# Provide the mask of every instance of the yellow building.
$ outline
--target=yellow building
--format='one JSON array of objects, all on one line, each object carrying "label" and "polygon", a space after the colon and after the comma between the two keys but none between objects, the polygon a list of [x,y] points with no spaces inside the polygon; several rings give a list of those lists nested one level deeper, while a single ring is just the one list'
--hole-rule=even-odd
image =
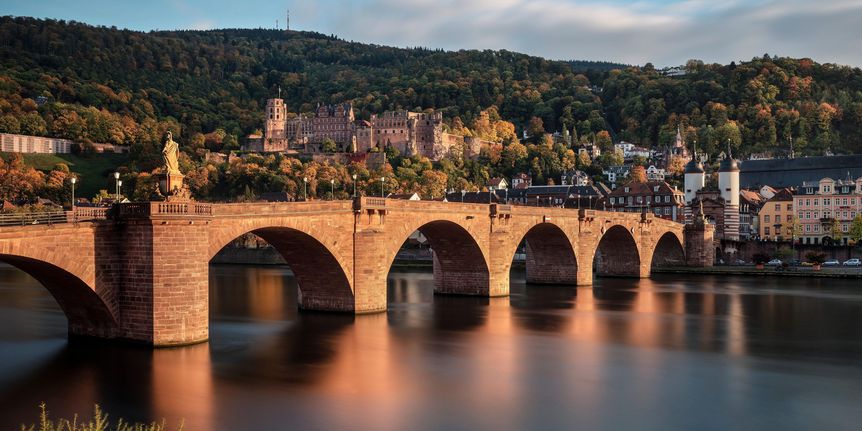
[{"label": "yellow building", "polygon": [[779,241],[791,239],[792,233],[790,228],[794,214],[794,205],[792,192],[788,189],[783,189],[779,191],[762,206],[758,214],[759,222],[759,235],[762,240],[774,240]]}]

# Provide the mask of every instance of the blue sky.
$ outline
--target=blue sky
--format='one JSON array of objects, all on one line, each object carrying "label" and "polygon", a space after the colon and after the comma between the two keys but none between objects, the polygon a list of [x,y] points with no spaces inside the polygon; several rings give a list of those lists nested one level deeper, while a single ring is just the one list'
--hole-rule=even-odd
[{"label": "blue sky", "polygon": [[284,26],[286,9],[291,10],[291,28],[333,34],[348,40],[399,46],[420,46],[449,49],[507,49],[555,59],[611,60],[634,64],[652,62],[658,66],[677,65],[691,58],[723,63],[733,60],[746,60],[765,53],[797,57],[811,57],[818,61],[862,66],[862,0],[725,0],[614,0],[605,2],[577,0],[359,0],[347,2],[331,0],[240,1],[214,0],[84,1],[36,0],[4,0],[0,14],[56,18],[140,30],[165,29],[206,29],[232,27],[250,28]]}]

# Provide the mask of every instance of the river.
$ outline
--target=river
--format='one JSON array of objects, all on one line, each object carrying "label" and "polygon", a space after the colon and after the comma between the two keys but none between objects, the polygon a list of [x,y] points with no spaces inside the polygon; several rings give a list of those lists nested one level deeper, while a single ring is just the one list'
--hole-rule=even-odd
[{"label": "river", "polygon": [[39,402],[45,401],[53,415],[86,414],[98,403],[112,416],[142,421],[165,419],[174,426],[184,419],[186,430],[294,429],[303,430],[361,429],[366,430],[571,430],[859,429],[862,419],[862,284],[856,280],[660,276],[645,280],[597,279],[594,287],[525,286],[523,272],[513,272],[510,298],[434,297],[430,270],[393,271],[390,275],[388,313],[360,316],[298,312],[296,305],[295,283],[286,267],[211,266],[211,341],[183,348],[152,350],[140,347],[66,342],[66,320],[51,296],[33,279],[12,267],[0,266],[0,429],[16,429],[21,422],[36,422]]}]

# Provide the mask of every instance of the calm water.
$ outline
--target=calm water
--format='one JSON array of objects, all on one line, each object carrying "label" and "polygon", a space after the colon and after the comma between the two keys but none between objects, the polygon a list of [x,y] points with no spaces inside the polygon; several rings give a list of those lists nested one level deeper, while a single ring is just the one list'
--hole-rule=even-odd
[{"label": "calm water", "polygon": [[594,288],[525,286],[522,274],[514,273],[510,298],[434,297],[430,272],[393,272],[390,276],[389,313],[357,317],[296,311],[295,285],[286,268],[274,267],[215,266],[211,268],[211,342],[195,346],[164,350],[67,344],[65,318],[44,287],[11,267],[0,267],[0,429],[16,429],[21,422],[36,420],[38,403],[45,400],[53,413],[88,412],[98,402],[112,415],[141,420],[165,418],[174,425],[183,417],[189,430],[287,429],[462,430],[487,429],[626,429],[649,430],[684,429],[860,429],[862,422],[862,282],[837,280],[664,277],[648,280],[599,280]]}]

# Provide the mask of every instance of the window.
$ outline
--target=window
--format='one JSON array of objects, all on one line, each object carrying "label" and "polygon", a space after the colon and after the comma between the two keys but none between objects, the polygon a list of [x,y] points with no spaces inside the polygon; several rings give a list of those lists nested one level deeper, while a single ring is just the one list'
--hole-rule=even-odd
[{"label": "window", "polygon": [[781,215],[775,215],[775,223],[777,224],[781,223]]},{"label": "window", "polygon": [[823,201],[824,206],[828,206],[831,205],[831,199],[829,198],[824,198]]},{"label": "window", "polygon": [[765,227],[765,235],[770,235],[770,227]]},{"label": "window", "polygon": [[624,190],[625,193],[627,193],[631,190],[630,189],[629,187],[625,187]]},{"label": "window", "polygon": [[805,226],[805,232],[810,232],[811,228],[811,225],[807,224]]},{"label": "window", "polygon": [[780,204],[775,204],[775,211],[780,211]]},{"label": "window", "polygon": [[805,206],[810,206],[811,202],[811,200],[810,199],[806,199],[805,202]]},{"label": "window", "polygon": [[786,206],[786,210],[789,211],[793,211],[793,205],[791,204],[787,204]]},{"label": "window", "polygon": [[814,205],[817,206],[819,205],[819,199],[816,199],[815,197],[814,201]]},{"label": "window", "polygon": [[764,221],[765,223],[769,223],[770,221],[770,215],[766,214],[768,215],[764,215]]}]

